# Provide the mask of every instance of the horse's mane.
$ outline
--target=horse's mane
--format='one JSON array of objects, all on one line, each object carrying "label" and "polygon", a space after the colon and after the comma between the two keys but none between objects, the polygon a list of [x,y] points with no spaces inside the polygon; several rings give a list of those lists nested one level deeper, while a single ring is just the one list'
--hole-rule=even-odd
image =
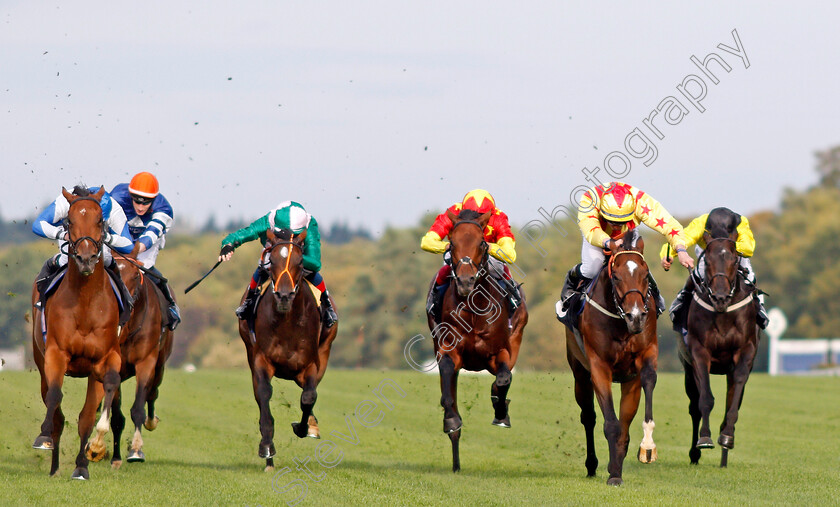
[{"label": "horse's mane", "polygon": [[637,229],[631,229],[624,234],[623,239],[622,250],[632,250],[636,248],[638,240],[641,239]]},{"label": "horse's mane", "polygon": [[458,217],[459,220],[477,220],[482,214],[476,211],[468,209],[462,209],[459,214]]},{"label": "horse's mane", "polygon": [[74,187],[72,193],[74,195],[81,197],[87,196],[91,195],[91,193],[88,188],[88,187],[83,184],[79,184],[75,186]]},{"label": "horse's mane", "polygon": [[719,207],[712,210],[709,214],[706,222],[705,229],[710,235],[713,238],[731,237],[735,232],[740,222],[741,216],[729,209],[724,207]]}]

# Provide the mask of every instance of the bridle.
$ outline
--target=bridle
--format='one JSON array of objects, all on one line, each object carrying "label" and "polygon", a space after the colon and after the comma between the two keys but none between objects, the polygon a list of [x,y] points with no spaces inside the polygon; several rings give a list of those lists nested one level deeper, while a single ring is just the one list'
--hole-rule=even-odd
[{"label": "bridle", "polygon": [[455,279],[456,283],[458,282],[458,275],[457,271],[459,266],[464,265],[472,265],[480,274],[488,259],[489,251],[488,245],[484,237],[484,230],[481,224],[473,220],[461,220],[454,224],[449,233],[451,238],[452,232],[458,227],[463,224],[471,224],[478,227],[482,240],[480,247],[482,251],[481,259],[477,264],[470,256],[461,257],[456,264],[453,258],[452,275]]},{"label": "bridle", "polygon": [[[103,249],[103,239],[97,240],[90,236],[83,236],[74,240],[70,236],[70,231],[72,224],[68,218],[64,220],[68,233],[68,256],[76,258],[79,245],[85,241],[89,241],[93,243],[97,251],[96,257],[97,261],[101,258]],[[75,198],[70,205],[72,209],[72,206],[81,201],[92,201],[99,207],[100,215],[101,234],[100,238],[104,238],[106,226],[104,218],[102,215],[101,203],[95,198],[88,196]]]},{"label": "bridle", "polygon": [[644,263],[644,258],[642,253],[632,250],[623,250],[613,254],[608,264],[608,276],[611,282],[614,303],[617,308],[618,313],[621,318],[625,318],[627,314],[623,308],[623,304],[627,296],[632,293],[638,293],[642,298],[644,306],[644,313],[648,313],[648,297],[651,293],[650,285],[648,288],[647,295],[640,290],[635,288],[628,289],[624,294],[619,297],[615,284],[613,281],[613,267],[618,257],[623,254],[634,254],[639,256]]},{"label": "bridle", "polygon": [[730,287],[730,291],[726,297],[731,298],[734,294],[737,288],[737,281],[738,271],[736,267],[735,280],[730,279],[725,273],[710,273],[710,268],[706,254],[708,251],[712,243],[719,241],[725,241],[733,244],[733,248],[737,245],[736,241],[727,237],[722,237],[720,238],[714,238],[708,241],[704,250],[700,256],[705,264],[707,274],[711,274],[711,276],[708,285],[705,280],[698,277],[697,283],[703,288],[711,299],[713,296],[710,285],[716,277],[722,277],[727,280]]},{"label": "bridle", "polygon": [[[291,295],[295,295],[298,285],[298,281],[302,275],[302,271],[298,273],[297,280],[292,276],[290,269],[292,267],[291,262],[291,252],[286,257],[284,269],[274,281],[273,286],[273,291],[278,293],[278,286],[284,275],[287,275],[292,285]],[[270,256],[274,249],[275,249],[279,246],[290,246],[293,248],[297,248],[302,254],[303,250],[300,244],[291,240],[280,240],[265,248],[263,252],[263,256],[267,255]],[[297,265],[301,264],[303,260],[302,256]]]}]

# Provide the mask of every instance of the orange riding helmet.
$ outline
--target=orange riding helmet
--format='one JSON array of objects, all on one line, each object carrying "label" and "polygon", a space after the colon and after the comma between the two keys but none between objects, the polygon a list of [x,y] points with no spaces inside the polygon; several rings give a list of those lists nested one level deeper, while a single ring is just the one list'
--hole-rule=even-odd
[{"label": "orange riding helmet", "polygon": [[130,194],[149,198],[153,198],[157,196],[159,192],[159,184],[157,178],[152,174],[148,172],[139,172],[130,180],[129,189]]}]

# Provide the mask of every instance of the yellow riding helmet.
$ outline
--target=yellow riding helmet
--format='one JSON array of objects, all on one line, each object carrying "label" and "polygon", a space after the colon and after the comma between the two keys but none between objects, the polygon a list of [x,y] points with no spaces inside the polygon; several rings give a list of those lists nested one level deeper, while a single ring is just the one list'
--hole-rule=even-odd
[{"label": "yellow riding helmet", "polygon": [[626,186],[618,184],[614,184],[605,191],[601,198],[600,207],[599,207],[601,214],[606,220],[614,222],[627,222],[632,220],[636,209],[636,200],[632,194]]},{"label": "yellow riding helmet", "polygon": [[472,210],[482,214],[495,209],[495,201],[491,194],[485,190],[481,189],[476,189],[467,193],[462,200],[462,208]]},{"label": "yellow riding helmet", "polygon": [[129,184],[129,190],[130,194],[150,198],[155,198],[159,192],[159,186],[158,181],[154,175],[148,172],[140,172],[132,178]]}]

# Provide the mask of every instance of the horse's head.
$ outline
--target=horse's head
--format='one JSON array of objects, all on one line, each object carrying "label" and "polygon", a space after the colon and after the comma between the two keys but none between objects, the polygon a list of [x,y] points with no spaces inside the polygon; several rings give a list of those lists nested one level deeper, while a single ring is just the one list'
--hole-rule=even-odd
[{"label": "horse's head", "polygon": [[116,261],[120,276],[128,291],[136,301],[138,297],[138,293],[142,279],[142,273],[138,266],[141,264],[137,259],[140,243],[136,243],[131,253],[121,257],[116,258]]},{"label": "horse's head", "polygon": [[717,312],[725,312],[737,288],[737,275],[740,257],[736,249],[736,236],[713,234],[706,232],[704,236],[706,247],[703,257],[705,268],[704,280],[712,305]]},{"label": "horse's head", "polygon": [[298,235],[294,235],[289,229],[268,230],[267,235],[269,244],[266,248],[269,252],[270,270],[273,294],[277,310],[282,313],[288,312],[291,308],[293,300],[300,286],[303,273],[303,245],[308,231],[305,231]]},{"label": "horse's head", "polygon": [[94,269],[102,254],[102,243],[105,231],[105,226],[102,209],[100,203],[105,191],[103,186],[95,193],[91,193],[84,186],[76,186],[72,194],[62,187],[62,193],[70,204],[66,224],[69,241],[68,255],[73,258],[81,274],[87,276],[93,273]]},{"label": "horse's head", "polygon": [[447,215],[454,224],[449,233],[451,259],[456,288],[459,295],[465,298],[473,289],[477,281],[484,273],[488,256],[489,248],[484,238],[484,230],[491,216],[491,212],[480,214],[474,211],[464,209],[457,216],[447,209]]},{"label": "horse's head", "polygon": [[630,334],[637,334],[641,332],[649,309],[647,304],[649,292],[649,269],[643,255],[644,243],[637,230],[633,229],[626,232],[623,237],[623,244],[618,250],[613,252],[608,265],[608,272],[613,288],[614,301],[620,316],[625,320]]}]

